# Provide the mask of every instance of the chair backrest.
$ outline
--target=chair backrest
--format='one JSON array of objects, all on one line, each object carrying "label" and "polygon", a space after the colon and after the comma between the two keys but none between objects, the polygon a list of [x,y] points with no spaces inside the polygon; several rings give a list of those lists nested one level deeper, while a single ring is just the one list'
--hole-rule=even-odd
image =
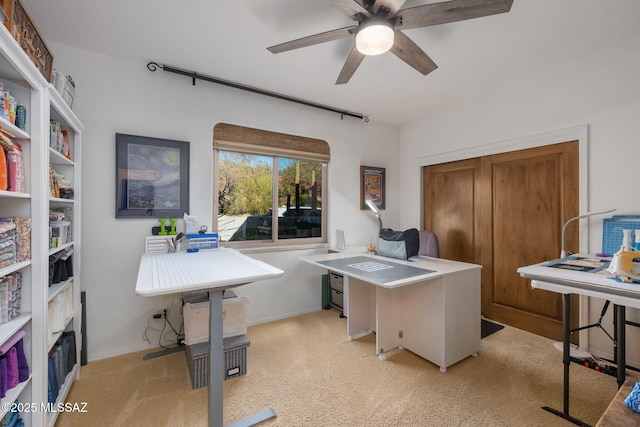
[{"label": "chair backrest", "polygon": [[433,257],[439,257],[439,244],[437,236],[433,232],[425,230],[419,230],[419,238],[420,244],[419,251],[419,255]]}]

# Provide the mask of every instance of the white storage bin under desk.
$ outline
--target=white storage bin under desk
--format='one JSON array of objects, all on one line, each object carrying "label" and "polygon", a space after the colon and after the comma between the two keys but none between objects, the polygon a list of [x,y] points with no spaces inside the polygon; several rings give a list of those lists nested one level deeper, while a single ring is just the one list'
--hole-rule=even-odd
[{"label": "white storage bin under desk", "polygon": [[[185,343],[187,346],[209,341],[209,311],[210,305],[209,301],[204,301],[193,303],[185,303],[183,311],[185,334]],[[227,338],[246,334],[248,323],[248,311],[249,299],[246,297],[233,297],[231,298],[224,298],[222,302],[223,316],[223,338]]]}]

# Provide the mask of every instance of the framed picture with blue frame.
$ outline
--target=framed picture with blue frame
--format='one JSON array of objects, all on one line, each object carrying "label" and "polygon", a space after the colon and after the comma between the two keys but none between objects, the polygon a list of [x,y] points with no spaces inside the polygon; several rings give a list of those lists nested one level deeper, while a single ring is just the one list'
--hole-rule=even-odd
[{"label": "framed picture with blue frame", "polygon": [[364,210],[368,209],[365,203],[367,199],[371,200],[379,210],[384,210],[386,201],[385,176],[385,168],[366,166],[360,166],[360,209]]},{"label": "framed picture with blue frame", "polygon": [[116,133],[116,218],[182,218],[184,214],[189,212],[189,142],[158,138]]}]

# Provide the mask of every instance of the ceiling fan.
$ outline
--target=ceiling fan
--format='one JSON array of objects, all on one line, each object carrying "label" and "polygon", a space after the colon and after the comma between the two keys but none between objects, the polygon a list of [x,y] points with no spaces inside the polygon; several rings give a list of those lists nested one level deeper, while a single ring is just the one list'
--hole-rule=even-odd
[{"label": "ceiling fan", "polygon": [[366,56],[380,54],[389,51],[425,76],[437,68],[435,62],[417,45],[401,31],[410,29],[430,26],[509,12],[514,0],[452,0],[401,9],[406,0],[330,0],[336,8],[358,23],[355,25],[305,37],[266,48],[274,54],[349,37],[355,36],[355,44],[348,56],[335,84],[346,84]]}]

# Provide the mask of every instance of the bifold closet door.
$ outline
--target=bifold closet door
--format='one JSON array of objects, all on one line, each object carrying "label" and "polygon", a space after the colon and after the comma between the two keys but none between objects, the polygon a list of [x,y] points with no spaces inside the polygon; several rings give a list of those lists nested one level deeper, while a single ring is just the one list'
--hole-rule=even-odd
[{"label": "bifold closet door", "polygon": [[[556,258],[560,255],[562,226],[566,220],[578,214],[578,141],[562,143],[425,167],[423,171],[423,228],[434,231],[439,239],[441,257],[482,264],[482,312],[485,317],[554,339],[562,339],[562,312],[561,295],[532,289],[528,280],[521,278],[516,271],[518,267]],[[578,229],[576,223],[567,232],[567,249],[578,250]],[[577,298],[572,303],[573,322],[577,321]]]}]

